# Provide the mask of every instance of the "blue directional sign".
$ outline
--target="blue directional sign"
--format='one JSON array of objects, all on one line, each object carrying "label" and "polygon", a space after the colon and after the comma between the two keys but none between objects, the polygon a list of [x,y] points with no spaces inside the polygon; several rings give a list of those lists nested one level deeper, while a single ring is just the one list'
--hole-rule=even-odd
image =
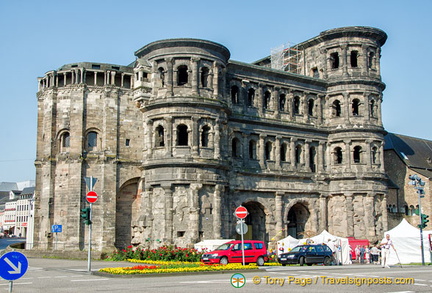
[{"label": "blue directional sign", "polygon": [[0,277],[6,280],[12,281],[21,278],[26,272],[28,268],[28,261],[25,255],[19,252],[9,252],[5,254],[0,257]]},{"label": "blue directional sign", "polygon": [[52,233],[58,233],[62,232],[62,225],[52,225],[51,229],[52,231]]}]

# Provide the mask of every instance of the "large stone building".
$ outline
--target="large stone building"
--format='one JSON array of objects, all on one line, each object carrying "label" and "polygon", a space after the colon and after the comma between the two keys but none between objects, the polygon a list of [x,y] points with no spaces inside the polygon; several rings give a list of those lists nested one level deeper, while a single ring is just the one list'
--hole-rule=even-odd
[{"label": "large stone building", "polygon": [[[35,208],[35,248],[84,249],[88,237],[86,227],[80,220],[80,210],[87,205],[85,198],[87,188],[83,178],[92,176],[98,179],[94,189],[100,195],[93,207],[93,248],[99,251],[140,244],[152,247],[164,244],[186,246],[204,239],[236,238],[234,209],[241,204],[250,211],[246,221],[250,231],[246,237],[267,241],[285,236],[304,237],[326,229],[337,236],[378,239],[387,228],[387,185],[383,162],[384,130],[381,117],[382,92],[385,87],[380,75],[381,48],[388,37],[382,30],[368,27],[348,27],[324,31],[316,37],[292,47],[273,51],[270,56],[251,64],[230,60],[230,52],[226,47],[210,41],[191,39],[171,39],[153,42],[135,52],[136,61],[128,66],[94,63],[74,63],[46,73],[39,81],[38,102],[37,180]],[[53,239],[50,232],[53,224],[62,225],[63,231]]]}]

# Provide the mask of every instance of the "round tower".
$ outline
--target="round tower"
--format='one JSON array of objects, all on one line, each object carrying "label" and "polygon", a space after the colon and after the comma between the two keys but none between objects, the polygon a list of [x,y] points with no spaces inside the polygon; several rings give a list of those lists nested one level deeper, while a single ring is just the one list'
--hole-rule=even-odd
[{"label": "round tower", "polygon": [[213,234],[205,236],[219,238],[221,233],[220,214],[220,191],[227,183],[225,172],[228,167],[227,155],[223,140],[229,111],[224,94],[225,68],[231,53],[223,46],[214,42],[192,39],[170,39],[151,43],[136,52],[134,99],[143,114],[144,136],[143,178],[145,185],[141,205],[145,215],[153,214],[153,218],[143,221],[143,239],[152,240],[158,239],[166,243],[173,243],[175,238],[177,245],[186,245],[197,242],[203,235],[204,231]]}]

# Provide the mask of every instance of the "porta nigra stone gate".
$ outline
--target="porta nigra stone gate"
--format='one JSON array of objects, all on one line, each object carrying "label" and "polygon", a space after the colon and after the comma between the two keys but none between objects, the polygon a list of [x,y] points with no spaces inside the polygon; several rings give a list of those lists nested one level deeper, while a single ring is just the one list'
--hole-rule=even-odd
[{"label": "porta nigra stone gate", "polygon": [[[135,52],[136,61],[127,66],[96,63],[74,63],[46,73],[39,81],[38,100],[38,130],[36,167],[35,234],[34,245],[36,249],[85,250],[88,239],[87,227],[80,219],[80,210],[88,205],[84,197],[88,190],[83,178],[92,176],[98,179],[94,189],[100,197],[93,207],[93,248],[98,251],[109,251],[131,245],[153,247],[169,244],[185,247],[206,239],[236,238],[234,209],[241,204],[249,210],[246,222],[250,230],[245,237],[271,243],[288,235],[299,238],[306,238],[326,230],[338,236],[377,240],[387,228],[387,183],[383,163],[384,130],[381,115],[382,93],[385,87],[380,75],[380,55],[387,36],[382,30],[368,27],[347,27],[323,31],[318,36],[292,47],[273,51],[271,55],[251,64],[230,60],[230,52],[226,47],[210,41],[193,39],[170,39],[153,42]],[[50,232],[52,224],[63,225],[63,231],[54,237]]]}]

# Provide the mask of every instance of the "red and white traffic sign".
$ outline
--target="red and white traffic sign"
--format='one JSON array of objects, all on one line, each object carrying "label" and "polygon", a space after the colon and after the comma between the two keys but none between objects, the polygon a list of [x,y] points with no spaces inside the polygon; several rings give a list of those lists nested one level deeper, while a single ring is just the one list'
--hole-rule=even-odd
[{"label": "red and white traffic sign", "polygon": [[86,198],[89,203],[93,203],[97,201],[98,197],[97,193],[93,191],[91,191],[87,193]]},{"label": "red and white traffic sign", "polygon": [[248,213],[247,209],[245,207],[241,206],[240,206],[236,208],[235,213],[234,213],[237,218],[241,219],[245,219],[247,217]]}]

